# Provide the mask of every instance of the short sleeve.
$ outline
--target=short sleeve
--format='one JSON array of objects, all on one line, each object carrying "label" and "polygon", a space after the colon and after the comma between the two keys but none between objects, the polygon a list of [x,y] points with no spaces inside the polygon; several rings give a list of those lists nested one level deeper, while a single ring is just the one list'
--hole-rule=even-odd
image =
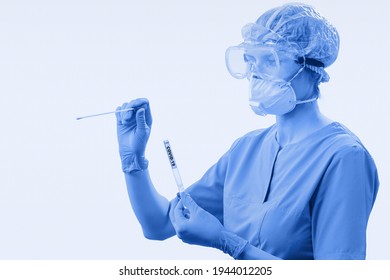
[{"label": "short sleeve", "polygon": [[312,231],[313,253],[315,259],[365,259],[366,253],[366,232],[369,216],[374,203],[379,185],[377,171],[373,160],[369,154],[363,147],[358,145],[348,147],[335,154],[323,176],[321,182],[312,199],[311,205],[312,217]]}]

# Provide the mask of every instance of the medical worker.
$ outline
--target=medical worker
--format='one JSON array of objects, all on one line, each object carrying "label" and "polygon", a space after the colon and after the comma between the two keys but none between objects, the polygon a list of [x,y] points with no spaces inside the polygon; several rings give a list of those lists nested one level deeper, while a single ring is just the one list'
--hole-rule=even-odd
[{"label": "medical worker", "polygon": [[249,23],[242,28],[243,43],[226,50],[226,63],[228,70],[233,77],[246,81],[249,85],[249,104],[254,113],[260,116],[276,115],[276,123],[270,127],[249,132],[234,142],[229,150],[200,179],[170,202],[157,192],[150,178],[145,151],[152,124],[151,110],[147,99],[137,99],[122,105],[118,110],[133,107],[136,111],[116,112],[120,156],[132,207],[141,225],[145,238],[161,240],[177,235],[183,242],[220,249],[235,259],[366,259],[366,228],[379,186],[375,163],[369,153],[358,138],[343,125],[328,118],[320,112],[317,102],[319,95],[319,83],[328,82],[329,77],[325,69],[336,60],[339,48],[339,36],[335,28],[311,6],[293,2],[270,10],[259,17],[255,23]]}]

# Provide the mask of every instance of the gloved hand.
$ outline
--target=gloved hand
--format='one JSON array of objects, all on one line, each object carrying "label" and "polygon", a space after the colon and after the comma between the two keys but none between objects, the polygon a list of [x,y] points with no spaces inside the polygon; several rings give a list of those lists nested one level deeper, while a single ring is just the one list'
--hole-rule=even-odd
[{"label": "gloved hand", "polygon": [[134,111],[118,112],[116,113],[117,123],[117,132],[119,148],[119,151],[122,163],[122,170],[129,173],[146,169],[148,165],[148,161],[145,158],[145,153],[146,145],[150,135],[152,122],[152,118],[148,99],[144,98],[139,98],[127,103],[125,103],[117,108],[117,111],[128,108],[134,108]]},{"label": "gloved hand", "polygon": [[197,205],[188,193],[182,192],[180,197],[176,198],[173,202],[170,213],[171,222],[176,231],[177,236],[184,242],[186,243],[210,247],[219,249],[236,259],[241,253],[248,242],[235,234],[227,231],[217,218]]}]

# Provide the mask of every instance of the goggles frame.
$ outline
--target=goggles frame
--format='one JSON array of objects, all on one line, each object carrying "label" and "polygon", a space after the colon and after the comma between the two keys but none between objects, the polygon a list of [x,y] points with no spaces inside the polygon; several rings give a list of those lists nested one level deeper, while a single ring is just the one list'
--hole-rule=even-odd
[{"label": "goggles frame", "polygon": [[280,68],[280,60],[275,48],[270,46],[258,45],[250,45],[243,43],[237,46],[233,46],[228,48],[225,53],[225,62],[228,70],[231,75],[235,78],[239,79],[248,78],[251,72],[256,73],[261,76],[268,77],[274,77],[278,72]]},{"label": "goggles frame", "polygon": [[[298,46],[293,45],[280,35],[272,30],[256,23],[248,23],[243,27],[241,31],[244,42],[236,46],[228,47],[225,53],[225,62],[228,72],[235,78],[239,79],[248,78],[251,72],[253,72],[260,76],[264,76],[264,78],[275,78],[276,73],[280,68],[280,59],[278,51],[282,51],[287,54],[294,61],[305,66],[305,57],[299,49]],[[257,50],[262,50],[268,52],[269,57],[273,57],[274,65],[274,69],[269,68],[270,71],[265,71],[264,69],[266,65],[261,65],[262,61],[256,65],[248,62],[245,57],[246,53],[252,52]],[[238,53],[242,52],[242,60],[234,61],[238,57],[234,58],[234,52]]]}]

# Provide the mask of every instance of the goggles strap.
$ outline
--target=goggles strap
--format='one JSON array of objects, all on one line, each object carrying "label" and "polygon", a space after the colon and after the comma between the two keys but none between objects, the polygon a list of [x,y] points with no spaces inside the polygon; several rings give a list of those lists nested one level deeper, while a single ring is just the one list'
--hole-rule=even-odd
[{"label": "goggles strap", "polygon": [[299,57],[297,60],[297,61],[299,64],[303,64],[319,67],[324,67],[324,63],[321,62],[315,59],[303,57]]}]

